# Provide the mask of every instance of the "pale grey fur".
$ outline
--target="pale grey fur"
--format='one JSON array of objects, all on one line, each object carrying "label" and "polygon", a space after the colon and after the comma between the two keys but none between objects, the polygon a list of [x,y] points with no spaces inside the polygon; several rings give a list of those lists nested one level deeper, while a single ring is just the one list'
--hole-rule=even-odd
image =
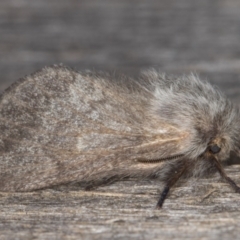
[{"label": "pale grey fur", "polygon": [[[186,167],[185,177],[193,176],[201,176],[215,171],[214,165],[202,156],[208,151],[209,145],[216,140],[222,149],[216,156],[222,162],[229,157],[230,151],[239,151],[240,142],[239,133],[239,110],[231,104],[220,91],[208,83],[201,81],[194,75],[179,77],[168,77],[154,70],[146,71],[140,78],[136,80],[125,77],[115,79],[111,75],[88,72],[80,73],[61,66],[52,66],[44,69],[17,82],[4,92],[0,99],[0,191],[28,191],[66,183],[77,182],[83,183],[89,186],[96,186],[111,181],[120,180],[126,177],[136,177],[140,178],[157,177],[161,180],[167,181],[179,168]],[[153,162],[149,162],[155,159],[166,159]]]},{"label": "pale grey fur", "polygon": [[157,113],[162,120],[177,126],[177,128],[190,133],[189,144],[185,149],[185,153],[188,153],[190,158],[196,158],[204,152],[209,142],[215,137],[220,136],[226,140],[226,151],[221,153],[220,160],[225,160],[229,155],[230,150],[234,150],[239,147],[239,120],[239,111],[214,85],[214,87],[207,82],[199,80],[199,78],[193,74],[173,80],[169,80],[154,70],[148,73],[147,77],[151,79],[154,86],[155,86],[154,97],[151,103],[151,109],[155,115]]}]

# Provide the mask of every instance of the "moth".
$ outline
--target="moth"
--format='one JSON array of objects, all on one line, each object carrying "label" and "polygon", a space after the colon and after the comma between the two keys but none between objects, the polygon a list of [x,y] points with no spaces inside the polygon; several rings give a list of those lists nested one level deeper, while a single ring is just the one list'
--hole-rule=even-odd
[{"label": "moth", "polygon": [[224,161],[229,157],[231,150],[239,155],[240,139],[239,110],[215,87],[193,75],[178,77],[169,77],[154,70],[150,70],[144,73],[137,79],[125,77],[114,77],[108,74],[95,73],[88,71],[80,73],[63,66],[52,66],[43,69],[18,81],[8,88],[0,97],[0,191],[25,192],[70,183],[80,183],[88,189],[128,178],[144,179],[149,178],[159,178],[165,185],[156,207],[161,208],[170,190],[177,181],[182,178],[199,177],[219,172],[223,179],[228,182],[235,191],[240,193],[240,189],[231,178],[226,175],[223,166]]}]

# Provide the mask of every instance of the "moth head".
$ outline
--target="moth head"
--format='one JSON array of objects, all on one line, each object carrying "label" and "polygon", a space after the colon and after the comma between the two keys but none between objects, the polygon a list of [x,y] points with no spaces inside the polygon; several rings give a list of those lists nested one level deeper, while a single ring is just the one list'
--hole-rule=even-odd
[{"label": "moth head", "polygon": [[240,134],[239,136],[240,128],[240,115],[238,110],[231,102],[224,98],[223,98],[221,103],[216,102],[214,103],[209,102],[208,106],[205,106],[205,114],[201,114],[203,109],[199,112],[198,119],[195,124],[192,122],[194,127],[193,134],[193,141],[195,141],[195,149],[191,150],[196,152],[200,155],[207,153],[208,154],[213,155],[220,161],[225,161],[230,157],[230,153],[234,152],[238,153],[238,150],[240,146]]},{"label": "moth head", "polygon": [[204,153],[205,154],[209,155],[207,154],[214,155],[218,160],[222,161],[226,160],[230,156],[230,152],[234,149],[234,146],[231,145],[231,141],[229,144],[228,141],[224,138],[217,138],[215,139],[209,143]]},{"label": "moth head", "polygon": [[154,97],[151,103],[151,109],[152,113],[158,116],[162,120],[175,126],[178,131],[183,131],[188,133],[188,137],[180,143],[182,151],[187,153],[188,157],[196,159],[206,153],[215,155],[221,162],[229,158],[231,150],[239,153],[240,141],[240,117],[239,110],[214,86],[207,82],[199,80],[197,76],[193,75],[176,78],[167,79],[164,75],[159,74],[156,72],[152,72],[149,76],[155,87]]}]

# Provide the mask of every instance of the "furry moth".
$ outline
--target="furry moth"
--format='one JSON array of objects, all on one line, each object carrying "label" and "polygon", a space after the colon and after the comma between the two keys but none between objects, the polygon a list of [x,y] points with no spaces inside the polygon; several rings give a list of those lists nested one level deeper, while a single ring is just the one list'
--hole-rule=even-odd
[{"label": "furry moth", "polygon": [[218,171],[222,177],[226,181],[239,193],[240,189],[231,178],[225,174],[222,163],[229,157],[230,151],[239,153],[240,141],[239,110],[219,91],[208,83],[201,81],[193,75],[177,78],[165,76],[154,70],[144,73],[141,78],[136,80],[125,77],[115,79],[107,74],[98,74],[90,72],[80,73],[63,66],[52,66],[43,69],[18,81],[7,89],[0,97],[0,191],[30,191],[62,184],[77,182],[84,184],[88,189],[104,184],[131,177],[138,178],[158,178],[166,184],[156,206],[161,208],[170,189],[180,178],[199,177]]}]

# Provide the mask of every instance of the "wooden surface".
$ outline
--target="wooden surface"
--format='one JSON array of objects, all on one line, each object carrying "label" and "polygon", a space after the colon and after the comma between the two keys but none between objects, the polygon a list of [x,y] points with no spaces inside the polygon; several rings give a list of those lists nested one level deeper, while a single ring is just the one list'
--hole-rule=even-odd
[{"label": "wooden surface", "polygon": [[[56,0],[50,1],[12,0],[10,1],[0,1],[0,92],[17,79],[47,65],[61,62],[79,70],[86,69],[115,70],[134,75],[144,68],[155,67],[167,72],[180,74],[194,72],[200,74],[201,78],[207,79],[221,88],[236,104],[240,104],[240,13],[240,0],[221,0],[217,1],[201,0],[165,0],[161,1],[95,0]],[[87,192],[76,186],[69,186],[27,193],[0,193],[0,239],[145,239],[237,239],[240,234],[240,195],[235,193],[215,175],[214,178],[194,180],[173,189],[162,210],[154,210],[162,185],[158,181],[128,182],[118,183]],[[227,173],[240,185],[240,165],[228,167]]]},{"label": "wooden surface", "polygon": [[[84,191],[76,186],[37,191],[30,193],[0,193],[1,212],[0,217],[0,239],[99,239],[212,239],[238,239],[240,232],[240,195],[236,193],[226,184],[220,181],[217,174],[211,179],[193,180],[174,188],[162,209],[157,211],[154,207],[157,201],[162,185],[157,181],[147,181],[137,182],[131,181],[121,182],[92,191]],[[236,165],[226,169],[227,173],[240,185],[240,166]]]}]

